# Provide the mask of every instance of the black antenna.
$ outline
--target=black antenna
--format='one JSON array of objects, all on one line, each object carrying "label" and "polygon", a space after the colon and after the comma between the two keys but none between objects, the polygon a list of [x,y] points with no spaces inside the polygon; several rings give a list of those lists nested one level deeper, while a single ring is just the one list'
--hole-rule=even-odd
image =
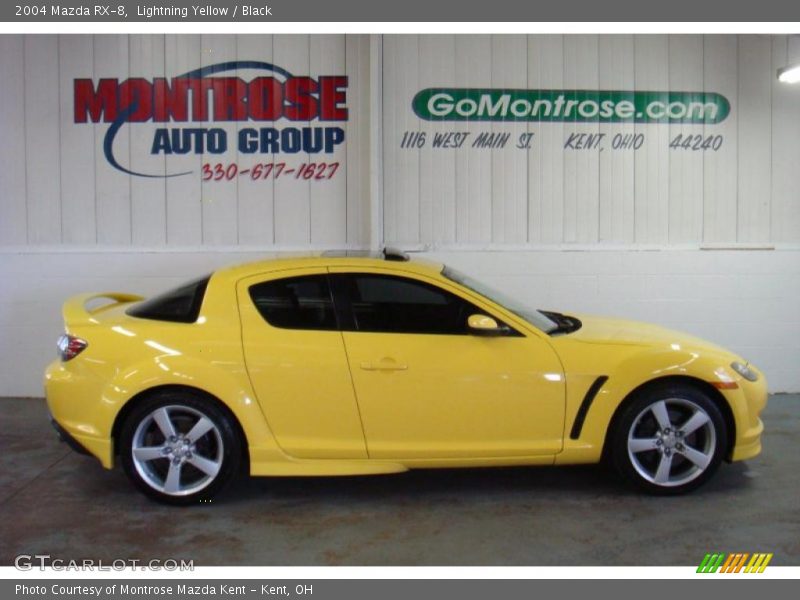
[{"label": "black antenna", "polygon": [[383,256],[384,260],[391,261],[397,261],[404,262],[409,261],[409,256],[408,254],[397,249],[388,247],[384,247],[382,251]]}]

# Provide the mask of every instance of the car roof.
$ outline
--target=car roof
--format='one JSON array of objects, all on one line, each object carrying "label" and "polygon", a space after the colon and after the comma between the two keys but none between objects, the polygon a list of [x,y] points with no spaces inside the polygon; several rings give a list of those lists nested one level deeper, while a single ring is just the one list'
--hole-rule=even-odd
[{"label": "car roof", "polygon": [[329,267],[380,268],[429,275],[441,274],[444,264],[424,259],[411,258],[406,255],[390,251],[388,255],[381,252],[373,252],[345,250],[343,251],[328,251],[320,253],[282,253],[273,257],[217,269],[215,275],[237,279],[251,275],[291,269]]}]

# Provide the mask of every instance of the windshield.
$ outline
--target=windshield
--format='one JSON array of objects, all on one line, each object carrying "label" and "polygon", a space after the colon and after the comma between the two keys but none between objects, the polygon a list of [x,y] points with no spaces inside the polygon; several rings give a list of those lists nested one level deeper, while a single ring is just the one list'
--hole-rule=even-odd
[{"label": "windshield", "polygon": [[558,328],[558,324],[537,309],[527,306],[524,302],[509,296],[450,267],[444,267],[442,275],[455,282],[502,306],[546,333],[551,333]]}]

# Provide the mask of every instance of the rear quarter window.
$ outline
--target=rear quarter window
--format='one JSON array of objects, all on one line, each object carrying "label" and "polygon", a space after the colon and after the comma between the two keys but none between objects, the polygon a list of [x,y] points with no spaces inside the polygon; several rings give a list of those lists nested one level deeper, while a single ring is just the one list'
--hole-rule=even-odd
[{"label": "rear quarter window", "polygon": [[263,318],[273,327],[288,329],[321,330],[337,330],[338,326],[329,281],[326,275],[308,275],[267,281],[251,286],[249,292],[254,305]]},{"label": "rear quarter window", "polygon": [[201,308],[207,286],[210,279],[210,275],[185,284],[137,304],[126,311],[127,315],[139,318],[171,322],[190,323],[196,322]]}]

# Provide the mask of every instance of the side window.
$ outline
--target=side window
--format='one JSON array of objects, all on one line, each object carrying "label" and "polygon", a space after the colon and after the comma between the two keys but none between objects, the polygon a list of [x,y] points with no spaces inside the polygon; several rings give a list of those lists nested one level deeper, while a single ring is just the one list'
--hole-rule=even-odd
[{"label": "side window", "polygon": [[126,314],[139,318],[171,322],[190,323],[197,321],[210,276],[193,281],[137,304],[127,310]]},{"label": "side window", "polygon": [[331,292],[327,276],[323,275],[312,275],[273,280],[253,285],[248,290],[255,306],[261,315],[270,325],[280,328],[312,330],[338,330]]},{"label": "side window", "polygon": [[350,301],[355,330],[370,332],[416,333],[427,334],[466,334],[468,315],[483,312],[459,297],[435,286],[411,279],[390,276],[366,274],[353,274],[347,276]]}]

